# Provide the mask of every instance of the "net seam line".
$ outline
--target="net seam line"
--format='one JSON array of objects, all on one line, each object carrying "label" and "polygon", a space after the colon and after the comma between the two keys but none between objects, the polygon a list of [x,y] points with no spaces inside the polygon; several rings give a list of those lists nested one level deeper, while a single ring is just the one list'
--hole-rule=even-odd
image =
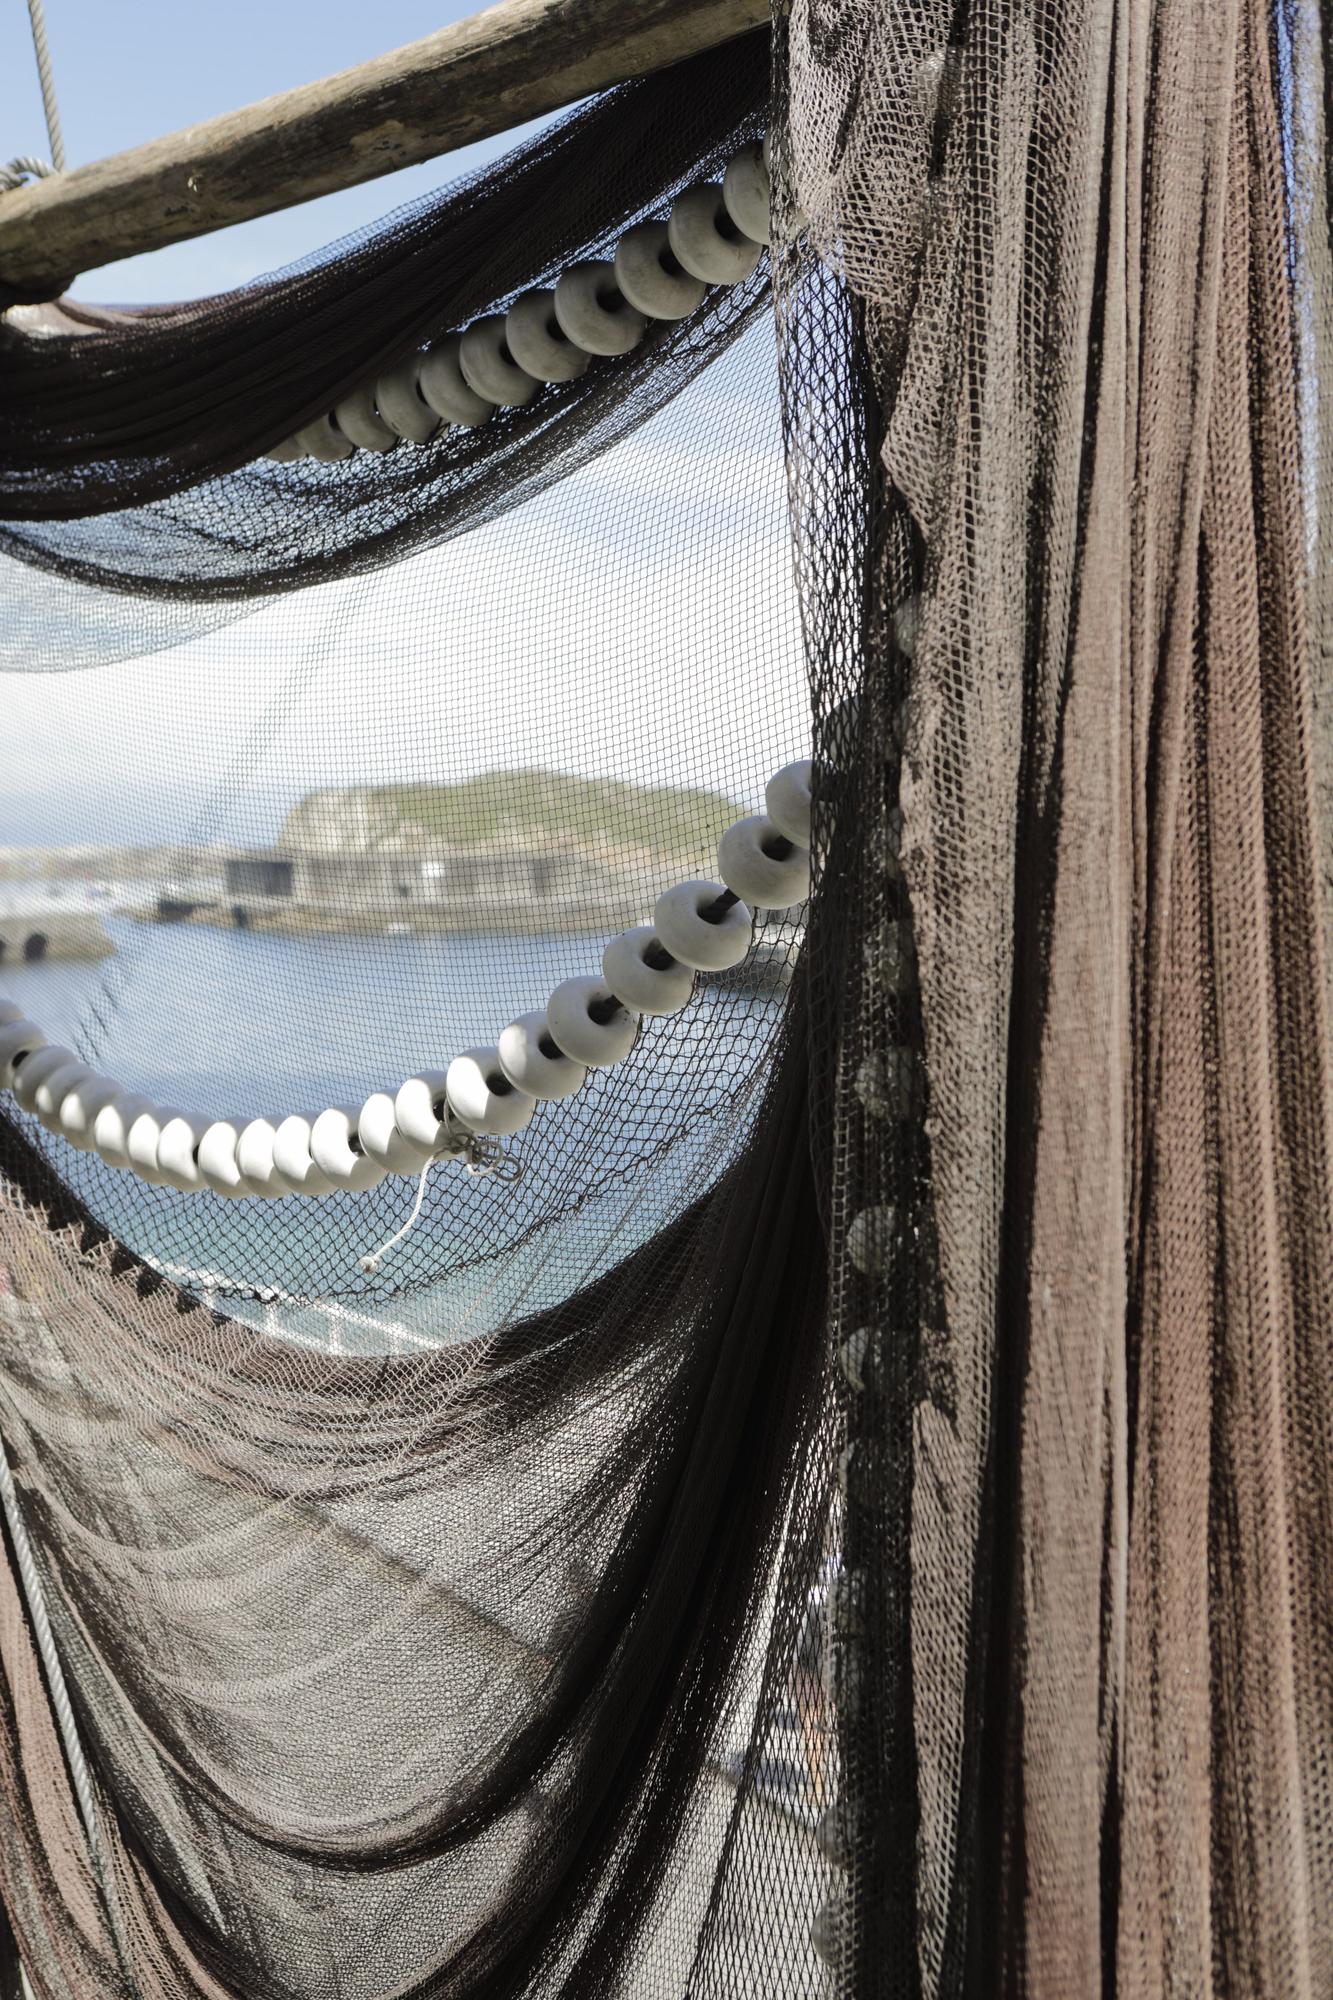
[{"label": "net seam line", "polygon": [[17,1493],[3,1433],[0,1433],[0,1500],[13,1545],[33,1631],[50,1691],[55,1714],[88,1844],[90,1864],[104,1904],[117,1955],[135,2000],[141,1992],[132,1970],[125,1937],[123,1917],[110,1868],[89,1773],[58,1650],[50,1624],[44,1592]]}]

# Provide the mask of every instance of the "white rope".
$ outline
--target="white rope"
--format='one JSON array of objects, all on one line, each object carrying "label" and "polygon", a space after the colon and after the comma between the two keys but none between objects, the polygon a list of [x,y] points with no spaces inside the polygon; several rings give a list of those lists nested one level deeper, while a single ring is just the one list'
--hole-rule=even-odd
[{"label": "white rope", "polygon": [[[484,1135],[468,1133],[462,1152],[467,1174],[474,1177],[494,1177],[510,1181],[518,1180],[522,1172],[521,1163],[513,1159],[500,1144]],[[405,1224],[377,1248],[359,1258],[359,1268],[368,1275],[373,1274],[388,1251],[404,1239],[417,1222],[423,1203],[427,1179],[433,1166],[441,1159],[459,1157],[451,1148],[432,1155],[423,1165],[413,1206]]]},{"label": "white rope", "polygon": [[44,0],[27,0],[51,156],[56,172],[64,172],[66,161],[54,77],[44,17]]},{"label": "white rope", "polygon": [[376,1249],[362,1256],[359,1261],[360,1269],[368,1275],[374,1273],[385,1255],[407,1235],[416,1223],[423,1203],[427,1178],[439,1155],[433,1155],[422,1167],[414,1203],[406,1223],[394,1234]]},{"label": "white rope", "polygon": [[30,180],[44,178],[54,173],[55,169],[50,163],[34,156],[22,155],[0,166],[0,191],[9,191],[20,187]]}]

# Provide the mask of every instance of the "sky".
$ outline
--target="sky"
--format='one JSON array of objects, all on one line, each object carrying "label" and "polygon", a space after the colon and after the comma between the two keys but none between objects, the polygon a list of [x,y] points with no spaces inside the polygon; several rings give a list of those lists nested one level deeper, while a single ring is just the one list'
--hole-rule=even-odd
[{"label": "sky", "polygon": [[[414,40],[477,10],[470,0],[326,0],[227,0],[222,6],[184,0],[44,0],[68,165],[79,166],[340,70]],[[446,184],[514,144],[513,133],[338,194],[81,276],[76,290],[85,298],[124,303],[206,296],[273,270]],[[0,0],[0,159],[49,152],[25,0]]]},{"label": "sky", "polygon": [[[483,770],[524,764],[659,783],[704,784],[759,807],[765,772],[806,751],[806,703],[790,578],[770,329],[758,327],[745,353],[714,367],[669,412],[542,500],[436,551],[352,584],[307,592],[172,652],[84,673],[9,675],[0,763],[0,844],[219,838],[255,846],[272,841],[295,798],[316,785],[464,778]],[[360,61],[471,12],[456,0],[384,0],[375,10],[341,0],[231,0],[224,8],[154,0],[45,0],[69,164],[75,165]],[[76,296],[122,303],[208,295],[271,271],[500,155],[522,135],[513,133],[375,182],[79,278]],[[24,0],[0,0],[0,157],[47,150]]]}]

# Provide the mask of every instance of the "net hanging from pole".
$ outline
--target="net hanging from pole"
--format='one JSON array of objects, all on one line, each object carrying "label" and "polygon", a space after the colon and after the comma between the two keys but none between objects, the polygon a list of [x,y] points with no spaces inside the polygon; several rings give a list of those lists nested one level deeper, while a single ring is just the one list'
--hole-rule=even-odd
[{"label": "net hanging from pole", "polygon": [[[362,1259],[409,1221],[416,1177],[314,1200],[226,1201],[147,1184],[22,1116],[6,1120],[0,1259],[10,1385],[1,1429],[40,1600],[73,1709],[74,1753],[42,1688],[39,1623],[14,1550],[5,1796],[15,1804],[0,1876],[15,1951],[39,1996],[351,1996],[723,1990],[817,1992],[824,1973],[808,1936],[825,1874],[814,1844],[827,1734],[819,1680],[765,1667],[775,1617],[796,1636],[822,1556],[823,1253],[807,1134],[799,910],[765,912],[745,966],[700,977],[685,1013],[644,1021],[633,1054],[537,1113],[489,1175],[440,1160],[410,1230],[368,1271]],[[223,301],[132,318],[69,307],[11,314],[4,414],[6,714],[32,751],[27,839],[97,857],[51,901],[49,952],[0,962],[5,990],[91,1065],[165,1108],[271,1115],[350,1103],[478,1043],[581,972],[677,878],[713,874],[718,836],[808,744],[809,709],[793,590],[767,267],[486,427],[331,465],[258,456],[415,347],[600,254],[765,134],[770,57],[765,35],[595,101],[477,180],[296,271]],[[115,950],[91,963],[60,958],[60,914],[74,905]],[[744,1884],[744,1919],[717,1910],[726,1877]]]},{"label": "net hanging from pole", "polygon": [[[5,1106],[0,1112],[0,1429],[8,1472],[0,1689],[0,1955],[46,2000],[398,2000],[490,1996],[1316,1998],[1330,1983],[1330,1260],[1327,995],[1325,10],[1312,0],[1079,0],[1072,7],[799,0],[774,29],[592,102],[466,186],[242,294],[147,315],[20,307],[0,335],[3,696],[29,789],[14,811],[49,878],[44,947],[0,979],[48,1033],[158,1106],[248,1116],[347,1104],[479,1041],[582,971],[678,877],[712,876],[717,838],[789,759],[813,757],[813,895],[758,919],[751,952],[499,1148],[500,1172],[434,1165],[412,1224],[414,1177],[314,1200],[232,1201],[149,1185]],[[613,247],[770,134],[774,245],[748,278],[484,426],[327,465],[260,457],[403,358]],[[66,918],[115,949],[96,963],[58,957]]]},{"label": "net hanging from pole", "polygon": [[[1317,5],[922,5],[809,5],[784,27],[785,172],[810,233],[777,272],[797,547],[817,715],[815,760],[836,763],[857,692],[857,778],[882,831],[824,877],[827,919],[846,945],[812,1014],[811,1070],[832,1075],[834,1331],[861,1329],[845,1422],[866,1482],[843,1539],[870,1592],[840,1720],[840,1786],[855,1833],[839,1938],[844,1990],[890,1994],[1315,1995],[1333,1975],[1329,1882],[1330,1255],[1326,907],[1327,894],[1327,9]],[[915,1037],[925,1066],[926,1115],[894,1132],[864,1117],[863,1064]],[[915,974],[886,992],[885,966],[885,921],[910,925]],[[851,434],[866,453],[829,505]],[[907,648],[894,607],[918,597]]]}]

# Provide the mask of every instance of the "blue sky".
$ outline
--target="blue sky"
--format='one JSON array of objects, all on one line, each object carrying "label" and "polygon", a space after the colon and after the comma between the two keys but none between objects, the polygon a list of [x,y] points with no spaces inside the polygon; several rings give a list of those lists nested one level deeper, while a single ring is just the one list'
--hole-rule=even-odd
[{"label": "blue sky", "polygon": [[[339,70],[430,33],[477,10],[465,0],[318,0],[115,0],[44,0],[69,166],[77,166]],[[126,302],[203,296],[260,275],[387,213],[403,202],[438,187],[513,144],[512,134],[344,192],[81,277],[77,290],[87,298]],[[0,9],[0,158],[49,152],[24,0],[5,0]]]},{"label": "blue sky", "polygon": [[[767,773],[807,749],[808,705],[797,640],[777,419],[772,329],[762,326],[661,418],[556,491],[501,523],[369,578],[300,595],[172,652],[80,673],[8,675],[0,747],[0,843],[210,838],[264,845],[276,834],[286,809],[308,786],[414,778],[456,781],[497,766],[525,764],[653,782],[705,784],[758,805]],[[186,0],[45,0],[69,162],[73,166],[355,63],[473,11],[456,0],[384,0],[376,9],[344,0],[230,0],[223,7]],[[513,133],[367,185],[79,278],[75,294],[105,301],[170,300],[222,291],[290,262],[507,150]],[[0,158],[47,148],[23,0],[0,0]]]}]

